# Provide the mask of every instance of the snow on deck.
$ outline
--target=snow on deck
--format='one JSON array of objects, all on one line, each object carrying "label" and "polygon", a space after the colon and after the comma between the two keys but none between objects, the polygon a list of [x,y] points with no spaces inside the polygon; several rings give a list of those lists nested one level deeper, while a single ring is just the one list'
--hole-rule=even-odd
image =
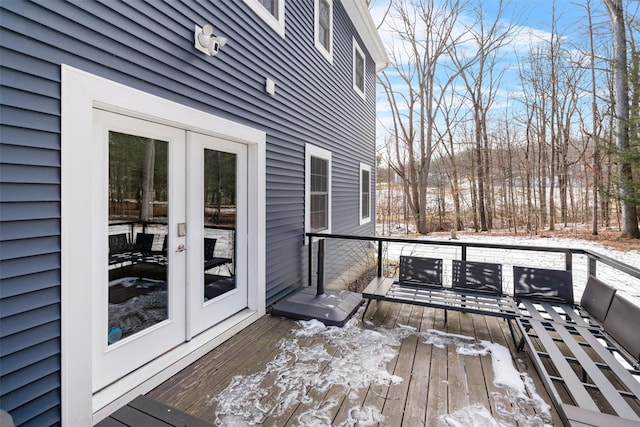
[{"label": "snow on deck", "polygon": [[328,327],[317,321],[295,323],[284,319],[264,318],[150,393],[151,397],[215,424],[232,426],[259,425],[329,426],[407,425],[478,426],[541,426],[557,424],[559,420],[526,354],[514,352],[506,322],[500,319],[450,312],[448,324],[444,326],[444,311],[428,308],[383,302],[370,307],[365,321],[355,317],[344,328]]}]

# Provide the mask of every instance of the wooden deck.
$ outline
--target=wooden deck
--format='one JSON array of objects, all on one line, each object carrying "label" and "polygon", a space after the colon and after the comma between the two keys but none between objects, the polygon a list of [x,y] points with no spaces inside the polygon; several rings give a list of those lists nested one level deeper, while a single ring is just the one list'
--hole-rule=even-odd
[{"label": "wooden deck", "polygon": [[[305,396],[293,404],[272,401],[281,398],[277,392],[263,394],[254,406],[264,413],[260,424],[278,426],[304,424],[301,417],[312,408],[321,408],[325,425],[354,425],[359,416],[368,411],[370,420],[384,418],[380,425],[430,426],[447,425],[444,415],[453,415],[463,425],[471,419],[483,424],[477,417],[484,413],[503,424],[517,426],[531,423],[540,405],[517,396],[507,388],[495,386],[491,355],[461,355],[456,350],[456,345],[449,344],[442,348],[425,342],[415,333],[401,340],[395,357],[387,363],[386,370],[404,380],[398,383],[371,384],[361,388],[351,388],[337,383],[323,389],[312,387],[302,388]],[[248,376],[265,371],[268,364],[274,361],[281,351],[277,344],[284,339],[294,340],[301,347],[321,344],[331,357],[320,364],[323,371],[341,351],[319,336],[296,337],[293,331],[299,327],[290,320],[265,316],[148,394],[152,398],[211,423],[216,423],[217,396],[229,386],[234,376]],[[386,302],[373,302],[368,310],[363,329],[374,329],[381,326],[389,330],[405,324],[424,332],[433,329],[454,334],[469,336],[499,344],[510,349],[515,367],[533,380],[537,393],[547,404],[551,402],[527,354],[515,351],[506,322],[502,319],[449,311],[447,325],[444,325],[444,310]],[[277,390],[276,381],[282,381],[282,371],[277,375],[264,374],[259,387],[269,390]],[[562,425],[556,411],[551,407],[551,418],[546,424]],[[276,412],[267,408],[280,407]],[[292,366],[296,360],[288,360]]]}]

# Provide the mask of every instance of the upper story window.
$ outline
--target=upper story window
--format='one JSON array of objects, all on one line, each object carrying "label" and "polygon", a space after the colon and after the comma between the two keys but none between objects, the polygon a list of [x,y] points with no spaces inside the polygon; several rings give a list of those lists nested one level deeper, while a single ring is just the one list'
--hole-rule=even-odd
[{"label": "upper story window", "polygon": [[251,8],[258,16],[282,37],[284,38],[285,34],[285,4],[286,0],[244,0],[245,4]]},{"label": "upper story window", "polygon": [[315,20],[314,30],[315,36],[315,46],[323,55],[328,60],[332,63],[333,51],[333,0],[315,0],[314,4]]},{"label": "upper story window", "polygon": [[306,151],[305,174],[305,227],[308,232],[331,232],[331,152],[309,144],[306,144]]},{"label": "upper story window", "polygon": [[364,99],[365,97],[365,80],[366,82],[365,73],[366,68],[365,66],[366,62],[364,53],[354,38],[353,41],[353,86],[355,91]]},{"label": "upper story window", "polygon": [[258,0],[269,12],[272,16],[277,17],[278,15],[278,0]]},{"label": "upper story window", "polygon": [[371,221],[371,166],[366,164],[362,163],[360,165],[360,216],[359,221],[361,225]]}]

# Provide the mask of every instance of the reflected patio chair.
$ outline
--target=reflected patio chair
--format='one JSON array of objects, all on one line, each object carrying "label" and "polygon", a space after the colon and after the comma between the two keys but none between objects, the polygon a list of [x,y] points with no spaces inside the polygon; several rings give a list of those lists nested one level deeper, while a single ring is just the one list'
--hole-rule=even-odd
[{"label": "reflected patio chair", "polygon": [[232,262],[232,258],[218,257],[214,256],[215,248],[217,239],[213,238],[204,238],[204,271],[227,264]]},{"label": "reflected patio chair", "polygon": [[130,255],[131,247],[126,233],[120,233],[118,234],[113,234],[108,236],[109,250],[109,264],[115,264],[124,262],[130,259]]},{"label": "reflected patio chair", "polygon": [[155,236],[155,234],[145,233],[137,233],[135,242],[134,247],[134,251],[137,251],[143,254],[152,254],[152,248]]}]

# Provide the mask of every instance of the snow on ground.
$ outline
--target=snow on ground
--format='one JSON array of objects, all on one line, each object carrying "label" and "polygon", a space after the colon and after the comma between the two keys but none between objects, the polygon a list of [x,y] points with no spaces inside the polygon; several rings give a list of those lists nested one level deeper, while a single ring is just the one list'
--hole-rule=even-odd
[{"label": "snow on ground", "polygon": [[[429,236],[414,237],[414,239],[423,240],[469,243],[497,244],[580,249],[589,250],[627,264],[635,268],[640,268],[640,252],[635,250],[621,251],[607,247],[595,242],[569,238],[551,238],[520,236],[496,236],[486,235],[470,236],[464,235],[453,241],[448,238]],[[469,248],[467,252],[467,259],[471,261],[490,262],[503,264],[503,288],[510,294],[513,289],[513,274],[512,265],[556,269],[565,269],[565,257],[563,253],[555,253],[501,249]],[[400,255],[408,255],[443,258],[444,262],[443,271],[445,284],[451,285],[451,259],[461,259],[461,248],[453,246],[424,245],[392,243],[388,245],[386,257],[392,262],[399,260]],[[597,276],[605,282],[617,288],[622,295],[640,305],[640,280],[601,263],[597,263]],[[573,268],[574,292],[576,301],[579,301],[588,278],[588,258],[582,255],[573,255]]]},{"label": "snow on ground", "polygon": [[[217,396],[216,424],[225,426],[248,425],[260,425],[267,417],[282,415],[299,403],[305,405],[306,410],[297,416],[293,424],[303,426],[330,426],[339,401],[329,401],[322,404],[313,401],[312,395],[324,396],[330,387],[341,386],[347,390],[347,401],[356,399],[358,393],[372,385],[396,384],[406,380],[386,371],[386,364],[396,356],[402,340],[410,336],[416,336],[426,344],[442,347],[454,345],[459,354],[470,357],[490,355],[496,384],[502,392],[494,392],[493,400],[500,403],[497,414],[515,418],[521,426],[545,426],[551,424],[550,407],[538,396],[530,376],[516,370],[508,349],[498,344],[466,336],[449,334],[434,330],[420,331],[408,326],[398,326],[392,330],[376,327],[369,323],[365,329],[356,315],[343,328],[327,327],[317,320],[297,322],[301,328],[294,330],[294,338],[284,339],[278,344],[280,352],[263,371],[251,375],[234,377],[229,386]],[[494,417],[488,408],[472,405],[460,411],[442,416],[441,420],[448,426],[505,426]],[[355,404],[347,411],[349,417],[340,426],[369,426],[385,421],[380,408]],[[533,407],[537,415],[530,416]]]}]

